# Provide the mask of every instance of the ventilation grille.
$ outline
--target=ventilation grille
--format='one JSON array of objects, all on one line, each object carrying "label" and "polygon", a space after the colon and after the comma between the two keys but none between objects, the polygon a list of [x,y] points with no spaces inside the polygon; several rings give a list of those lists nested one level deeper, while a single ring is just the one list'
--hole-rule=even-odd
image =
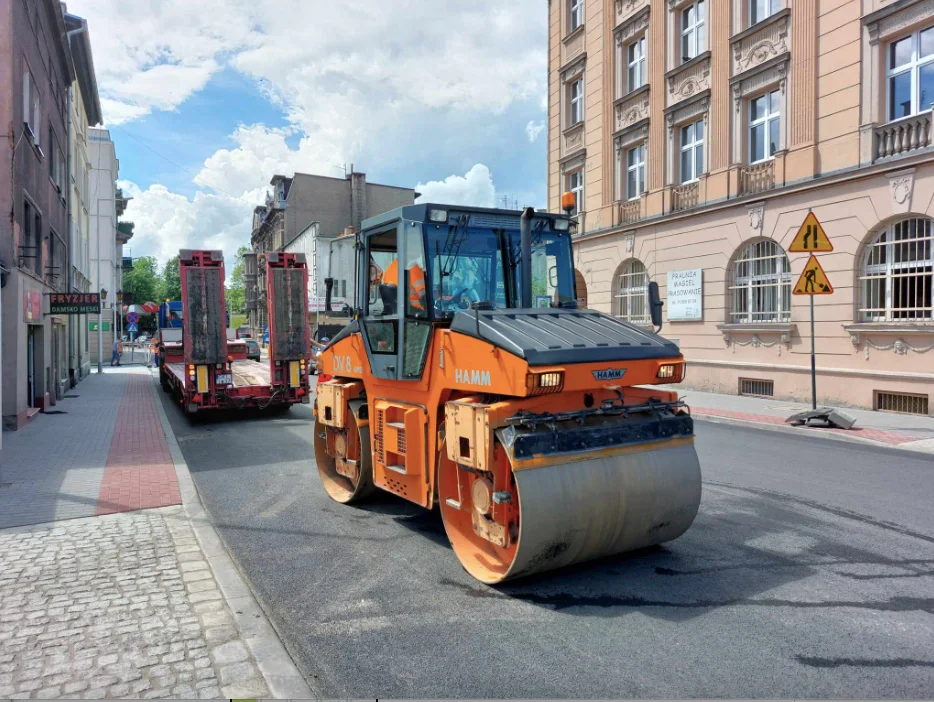
[{"label": "ventilation grille", "polygon": [[739,378],[739,394],[744,396],[763,397],[774,397],[774,380]]},{"label": "ventilation grille", "polygon": [[384,465],[385,461],[384,444],[383,440],[384,432],[384,410],[378,410],[376,414],[376,426],[374,434],[375,446],[374,445],[376,459],[378,463]]},{"label": "ventilation grille", "polygon": [[403,482],[387,476],[386,481],[386,488],[390,491],[401,496],[407,496],[407,486]]},{"label": "ventilation grille", "polygon": [[406,434],[404,430],[397,430],[397,453],[402,455],[406,454]]},{"label": "ventilation grille", "polygon": [[881,391],[875,391],[875,397],[874,410],[910,414],[927,416],[929,412],[929,399],[927,395]]}]

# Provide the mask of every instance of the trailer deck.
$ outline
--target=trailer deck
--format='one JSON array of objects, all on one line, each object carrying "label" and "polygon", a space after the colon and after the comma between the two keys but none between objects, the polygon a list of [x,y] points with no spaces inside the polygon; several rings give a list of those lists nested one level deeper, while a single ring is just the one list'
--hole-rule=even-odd
[{"label": "trailer deck", "polygon": [[[237,389],[255,386],[268,387],[270,383],[270,370],[269,365],[251,360],[238,360],[231,363],[232,368],[233,384]],[[185,363],[170,363],[166,365],[167,371],[175,376],[180,382],[184,383]]]}]

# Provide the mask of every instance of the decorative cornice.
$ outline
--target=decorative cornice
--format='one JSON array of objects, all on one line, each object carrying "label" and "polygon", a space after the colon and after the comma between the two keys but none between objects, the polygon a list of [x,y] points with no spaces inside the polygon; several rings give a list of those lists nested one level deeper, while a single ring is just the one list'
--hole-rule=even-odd
[{"label": "decorative cornice", "polygon": [[620,27],[616,32],[616,42],[617,46],[621,46],[637,35],[647,30],[649,24],[650,10],[650,6],[646,5],[645,7],[625,22]]},{"label": "decorative cornice", "polygon": [[668,90],[667,102],[669,106],[680,102],[710,88],[711,52],[707,51],[665,74]]},{"label": "decorative cornice", "polygon": [[864,17],[862,22],[868,27],[870,44],[874,44],[898,33],[910,26],[934,15],[934,0],[922,0],[918,2],[911,2],[911,0],[902,0],[892,5],[879,10]]},{"label": "decorative cornice", "polygon": [[738,35],[731,40],[733,56],[732,71],[734,75],[739,75],[784,54],[789,53],[788,40],[790,10],[786,10],[759,23],[749,30]]}]

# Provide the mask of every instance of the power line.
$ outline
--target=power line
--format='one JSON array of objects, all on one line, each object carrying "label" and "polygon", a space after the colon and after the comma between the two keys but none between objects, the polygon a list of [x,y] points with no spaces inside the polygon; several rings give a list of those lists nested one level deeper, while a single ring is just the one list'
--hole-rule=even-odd
[{"label": "power line", "polygon": [[153,153],[180,170],[191,176],[194,181],[219,192],[224,194],[233,199],[239,200],[254,207],[257,203],[248,201],[241,197],[235,195],[205,181],[184,167],[165,156],[123,128],[112,124],[109,128],[116,129],[123,133]]}]

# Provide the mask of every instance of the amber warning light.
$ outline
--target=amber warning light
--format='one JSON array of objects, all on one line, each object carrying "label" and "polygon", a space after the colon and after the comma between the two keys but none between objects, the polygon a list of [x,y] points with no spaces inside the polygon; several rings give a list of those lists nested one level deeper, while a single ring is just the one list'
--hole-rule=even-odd
[{"label": "amber warning light", "polygon": [[576,205],[576,199],[574,193],[570,191],[566,191],[562,196],[561,201],[561,205],[562,209],[569,213],[575,209]]}]

